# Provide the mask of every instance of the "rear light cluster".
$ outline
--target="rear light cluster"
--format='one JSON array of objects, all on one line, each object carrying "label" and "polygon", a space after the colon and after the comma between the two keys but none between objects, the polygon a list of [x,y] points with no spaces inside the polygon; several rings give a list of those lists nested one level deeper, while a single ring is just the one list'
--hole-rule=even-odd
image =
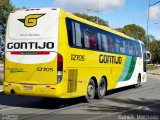
[{"label": "rear light cluster", "polygon": [[58,54],[57,61],[57,83],[60,83],[62,79],[63,73],[63,58],[61,54]]}]

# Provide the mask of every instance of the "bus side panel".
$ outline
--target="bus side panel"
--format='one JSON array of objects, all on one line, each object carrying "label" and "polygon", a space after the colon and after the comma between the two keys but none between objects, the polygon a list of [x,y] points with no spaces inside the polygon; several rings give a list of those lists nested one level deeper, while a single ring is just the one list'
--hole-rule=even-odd
[{"label": "bus side panel", "polygon": [[[75,48],[68,48],[67,53],[67,57],[66,59],[68,68],[67,71],[72,70],[78,71],[77,80],[77,93],[81,93],[84,95],[86,95],[87,91],[87,87],[89,80],[94,76],[98,83],[99,84],[101,77],[105,76],[107,78],[108,86],[108,90],[116,88],[118,81],[117,81],[120,77],[122,73],[123,67],[124,69],[124,64],[126,60],[126,56],[125,55],[121,55],[106,53],[101,53],[93,51],[88,50],[84,50]],[[116,56],[116,58],[120,57],[122,58],[122,62],[121,64],[105,63],[100,63],[100,59],[105,59],[104,55]],[[84,57],[84,60],[81,60],[80,57]],[[99,57],[104,54],[103,58]],[[79,58],[77,58],[78,56],[79,56]],[[73,58],[74,56],[75,58]]]}]

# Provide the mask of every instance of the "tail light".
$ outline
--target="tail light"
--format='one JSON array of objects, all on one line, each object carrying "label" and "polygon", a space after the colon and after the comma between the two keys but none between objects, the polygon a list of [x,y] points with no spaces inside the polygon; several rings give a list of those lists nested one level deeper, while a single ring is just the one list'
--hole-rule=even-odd
[{"label": "tail light", "polygon": [[61,54],[58,54],[57,63],[57,83],[60,83],[62,79],[63,73],[63,58]]}]

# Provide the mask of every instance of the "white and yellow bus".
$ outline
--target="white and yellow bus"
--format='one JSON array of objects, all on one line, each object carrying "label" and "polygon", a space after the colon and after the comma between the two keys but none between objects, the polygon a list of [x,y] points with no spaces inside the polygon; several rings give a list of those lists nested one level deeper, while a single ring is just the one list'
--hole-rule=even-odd
[{"label": "white and yellow bus", "polygon": [[82,96],[86,96],[87,99],[94,99],[95,97],[102,99],[105,95],[106,91],[130,85],[140,86],[141,82],[146,82],[146,62],[145,58],[146,52],[145,45],[140,41],[129,37],[121,33],[106,27],[96,24],[75,16],[67,11],[57,8],[45,8],[41,9],[26,9],[13,11],[9,16],[7,26],[5,46],[5,73],[4,90],[6,94],[10,94],[32,96],[46,97],[63,98],[72,98]]}]

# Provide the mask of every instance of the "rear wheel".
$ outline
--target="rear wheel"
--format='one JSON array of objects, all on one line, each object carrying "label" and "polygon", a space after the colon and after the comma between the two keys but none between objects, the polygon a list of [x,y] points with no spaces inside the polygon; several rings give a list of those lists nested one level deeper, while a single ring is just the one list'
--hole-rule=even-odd
[{"label": "rear wheel", "polygon": [[138,75],[137,80],[137,84],[135,84],[135,88],[139,88],[141,85],[141,79],[140,75]]},{"label": "rear wheel", "polygon": [[107,88],[106,85],[106,80],[103,78],[102,77],[99,85],[96,90],[96,98],[101,99],[103,99],[106,93]]},{"label": "rear wheel", "polygon": [[95,96],[95,84],[93,80],[94,79],[90,79],[89,83],[88,84],[87,91],[86,100],[89,102],[93,100]]}]

